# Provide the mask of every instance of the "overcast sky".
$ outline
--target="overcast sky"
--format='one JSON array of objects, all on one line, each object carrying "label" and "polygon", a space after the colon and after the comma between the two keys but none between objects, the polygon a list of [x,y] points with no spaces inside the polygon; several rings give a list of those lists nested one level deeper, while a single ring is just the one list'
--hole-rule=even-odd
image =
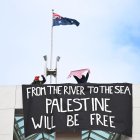
[{"label": "overcast sky", "polygon": [[52,9],[57,13],[64,17],[72,18],[78,20],[81,26],[77,27],[75,25],[59,26],[54,26],[54,41],[53,66],[55,69],[55,62],[56,56],[60,56],[61,58],[58,64],[58,83],[68,83],[75,82],[74,78],[67,79],[68,74],[73,70],[84,68],[89,68],[91,72],[88,82],[99,83],[126,82],[135,83],[135,84],[140,83],[140,7],[140,0],[65,0],[1,0],[0,3],[0,73],[0,85],[13,85],[30,84],[34,78],[35,75],[40,75],[44,73],[44,64],[43,55],[47,54],[48,58],[48,67],[50,64],[50,47],[51,41]]}]

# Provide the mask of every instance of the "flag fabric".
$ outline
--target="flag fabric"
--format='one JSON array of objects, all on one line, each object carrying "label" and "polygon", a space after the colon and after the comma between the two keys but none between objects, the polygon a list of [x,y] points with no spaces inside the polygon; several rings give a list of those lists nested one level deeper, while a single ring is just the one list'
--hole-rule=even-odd
[{"label": "flag fabric", "polygon": [[74,19],[63,17],[56,13],[53,13],[53,26],[66,25],[74,25],[79,26],[80,23],[76,20]]},{"label": "flag fabric", "polygon": [[90,73],[90,70],[88,69],[81,69],[79,70],[71,71],[68,77],[69,78],[72,76],[77,76],[78,78],[82,78],[82,76],[85,71],[89,71]]}]

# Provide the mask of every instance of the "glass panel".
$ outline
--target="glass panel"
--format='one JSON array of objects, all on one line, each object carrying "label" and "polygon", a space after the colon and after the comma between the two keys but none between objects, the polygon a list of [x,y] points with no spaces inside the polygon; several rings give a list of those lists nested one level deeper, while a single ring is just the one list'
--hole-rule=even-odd
[{"label": "glass panel", "polygon": [[[23,116],[15,116],[15,124],[14,131],[16,134],[17,135],[16,140],[25,140],[24,131],[24,120]],[[55,140],[55,134],[53,133],[54,134],[49,134],[43,133],[43,136],[42,133],[37,133],[39,134],[34,134],[26,138],[26,140]]]},{"label": "glass panel", "polygon": [[112,139],[115,134],[115,133],[108,132],[99,130],[94,130],[90,131],[82,131],[82,140],[114,140]]},{"label": "glass panel", "polygon": [[110,133],[106,132],[107,131],[94,130],[94,132],[106,138],[109,138],[110,137]]}]

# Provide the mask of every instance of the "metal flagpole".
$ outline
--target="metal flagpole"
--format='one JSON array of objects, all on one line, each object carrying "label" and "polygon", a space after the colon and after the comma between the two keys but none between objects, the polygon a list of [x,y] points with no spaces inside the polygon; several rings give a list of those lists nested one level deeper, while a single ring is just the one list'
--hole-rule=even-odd
[{"label": "metal flagpole", "polygon": [[[52,70],[52,66],[53,58],[53,14],[54,10],[52,8],[52,21],[51,34],[51,49],[50,62],[50,70]],[[52,82],[52,75],[50,75],[50,85]]]},{"label": "metal flagpole", "polygon": [[[52,75],[55,76],[56,80],[56,81],[55,81],[57,85],[57,61],[58,62],[60,58],[61,57],[57,56],[56,61],[56,69],[54,70],[52,69],[53,55],[53,15],[54,11],[52,8],[52,21],[51,36],[51,48],[50,63],[50,68],[47,72],[49,76],[50,74],[50,85],[52,82]],[[76,132],[75,131],[66,133],[56,132],[54,135],[55,139],[60,140],[65,139],[70,140],[71,138],[75,140],[80,140],[81,138],[81,133],[80,132]],[[50,134],[48,138],[49,140],[50,138]]]}]

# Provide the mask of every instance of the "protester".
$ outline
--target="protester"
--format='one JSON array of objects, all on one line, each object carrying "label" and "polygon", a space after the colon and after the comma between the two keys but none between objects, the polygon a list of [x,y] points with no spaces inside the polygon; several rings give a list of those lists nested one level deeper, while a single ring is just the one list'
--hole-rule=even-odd
[{"label": "protester", "polygon": [[[69,77],[73,76],[77,82],[78,84],[83,83],[87,83],[90,71],[89,69],[81,69],[79,70],[71,71],[68,77]],[[87,70],[87,73],[85,77],[84,72],[86,72]]]},{"label": "protester", "polygon": [[42,76],[41,74],[42,80],[40,80],[40,76],[35,76],[34,81],[33,79],[32,85],[39,84],[41,85],[45,83],[46,81],[46,79],[43,74]]}]

